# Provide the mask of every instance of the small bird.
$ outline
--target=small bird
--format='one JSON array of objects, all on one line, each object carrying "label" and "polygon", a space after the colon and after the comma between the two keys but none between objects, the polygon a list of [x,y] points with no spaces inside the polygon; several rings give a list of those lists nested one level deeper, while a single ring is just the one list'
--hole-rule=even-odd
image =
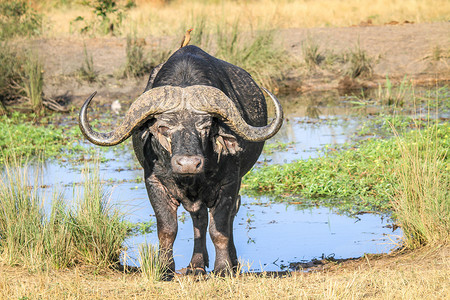
[{"label": "small bird", "polygon": [[111,109],[113,112],[114,113],[118,115],[120,113],[121,109],[121,105],[119,101],[120,100],[115,100],[111,105]]},{"label": "small bird", "polygon": [[180,48],[187,46],[189,43],[191,38],[190,33],[193,29],[192,28],[187,30],[185,36],[184,36],[182,41],[181,44]]}]

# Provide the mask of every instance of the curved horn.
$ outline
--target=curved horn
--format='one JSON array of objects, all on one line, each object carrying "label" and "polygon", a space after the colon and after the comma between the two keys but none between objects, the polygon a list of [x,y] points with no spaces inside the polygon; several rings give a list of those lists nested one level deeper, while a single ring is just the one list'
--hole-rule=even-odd
[{"label": "curved horn", "polygon": [[241,114],[231,99],[227,97],[224,93],[217,88],[203,86],[200,88],[194,88],[193,94],[196,99],[190,103],[196,109],[201,110],[218,116],[225,121],[225,123],[239,135],[246,140],[254,142],[260,142],[268,139],[275,135],[281,127],[283,122],[283,113],[281,105],[278,100],[274,95],[264,88],[262,88],[271,98],[275,106],[275,117],[270,124],[260,127],[255,127],[249,124],[242,118]]},{"label": "curved horn", "polygon": [[154,88],[144,93],[133,102],[126,114],[123,121],[117,128],[110,132],[106,133],[97,132],[93,130],[89,123],[87,115],[87,109],[91,101],[97,93],[95,92],[87,99],[81,109],[79,116],[79,125],[82,132],[89,141],[97,145],[106,146],[112,146],[120,143],[127,139],[132,133],[134,129],[142,125],[154,115],[176,108],[180,104],[182,97],[181,98],[182,93],[181,89],[168,86],[164,86],[162,87]]}]

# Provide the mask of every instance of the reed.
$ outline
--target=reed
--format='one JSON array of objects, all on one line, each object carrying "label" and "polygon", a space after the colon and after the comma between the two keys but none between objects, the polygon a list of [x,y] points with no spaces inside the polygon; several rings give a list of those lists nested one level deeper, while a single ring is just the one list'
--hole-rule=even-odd
[{"label": "reed", "polygon": [[101,268],[117,266],[119,262],[120,254],[123,249],[122,245],[127,235],[128,227],[122,222],[123,217],[119,211],[115,209],[110,200],[110,195],[106,191],[100,180],[99,176],[98,163],[92,168],[85,166],[83,173],[83,187],[76,191],[76,200],[75,209],[71,210],[68,217],[71,231],[74,238],[73,242],[80,262]]},{"label": "reed", "polygon": [[[85,180],[83,187],[83,193],[75,192],[74,207],[69,207],[66,203],[62,193],[55,191],[47,203],[41,187],[41,164],[37,163],[32,169],[29,163],[23,164],[23,159],[10,155],[4,161],[0,183],[0,262],[9,265],[21,265],[33,271],[67,268],[79,264],[88,264],[100,268],[115,266],[119,264],[119,255],[128,230],[127,226],[122,222],[122,217],[109,201],[106,193],[99,180],[98,173],[98,168],[90,169],[86,167],[84,171]],[[45,212],[50,207],[50,213]]]},{"label": "reed", "polygon": [[33,269],[42,265],[45,254],[43,239],[44,239],[44,227],[42,222],[45,218],[43,211],[43,201],[38,192],[39,181],[36,175],[30,181],[29,170],[27,167],[22,168],[18,167],[18,160],[13,157],[4,161],[2,177],[0,183],[0,254],[1,260],[9,265],[21,264]]},{"label": "reed", "polygon": [[400,150],[401,156],[399,160],[397,169],[398,183],[391,201],[397,222],[401,225],[404,235],[404,245],[411,249],[426,245],[434,246],[447,245],[450,241],[450,189],[450,165],[448,161],[448,149],[443,145],[446,133],[439,124],[431,124],[425,129],[417,128],[412,141],[406,142],[404,138],[393,128],[396,138],[397,145]]},{"label": "reed", "polygon": [[150,64],[147,59],[144,52],[144,47],[145,41],[142,39],[138,39],[134,36],[128,34],[126,42],[126,62],[123,73],[123,77],[127,77],[129,78],[134,77],[138,77],[148,75],[151,69]]},{"label": "reed", "polygon": [[35,114],[40,115],[43,111],[44,107],[43,102],[43,96],[44,74],[44,68],[42,63],[39,58],[38,54],[30,51],[26,54],[26,58],[24,62],[24,75],[22,75],[22,83],[26,96],[29,100],[32,109]]},{"label": "reed", "polygon": [[93,59],[92,55],[88,53],[85,43],[83,49],[84,56],[84,60],[82,66],[78,69],[77,73],[78,77],[82,80],[84,80],[90,83],[97,81],[98,73],[95,69],[94,66]]}]

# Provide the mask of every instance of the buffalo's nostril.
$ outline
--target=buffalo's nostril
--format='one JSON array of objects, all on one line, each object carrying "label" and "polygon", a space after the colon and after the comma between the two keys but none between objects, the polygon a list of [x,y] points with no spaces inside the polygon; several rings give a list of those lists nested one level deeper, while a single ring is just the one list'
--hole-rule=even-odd
[{"label": "buffalo's nostril", "polygon": [[203,164],[204,160],[203,157],[199,156],[192,156],[176,155],[172,157],[172,162],[171,160],[173,170],[175,173],[184,174],[197,174],[203,172]]},{"label": "buffalo's nostril", "polygon": [[202,161],[203,160],[199,159],[197,164],[196,167],[197,169],[201,167],[202,165]]}]

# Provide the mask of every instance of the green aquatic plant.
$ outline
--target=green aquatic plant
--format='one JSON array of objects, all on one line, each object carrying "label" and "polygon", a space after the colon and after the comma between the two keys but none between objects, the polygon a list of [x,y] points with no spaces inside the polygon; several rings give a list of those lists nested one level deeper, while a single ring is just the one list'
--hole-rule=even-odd
[{"label": "green aquatic plant", "polygon": [[127,228],[128,235],[141,235],[150,233],[155,231],[156,223],[152,220],[148,220],[150,221],[143,222],[139,222],[135,223],[127,221],[123,221],[123,223]]},{"label": "green aquatic plant", "polygon": [[0,117],[0,162],[4,161],[6,157],[12,155],[23,159],[41,156],[45,159],[58,159],[69,160],[73,162],[82,161],[86,158],[98,154],[98,149],[91,147],[86,147],[82,145],[83,137],[78,127],[69,123],[62,125],[55,124],[55,119],[59,117],[57,113],[49,116],[40,117],[37,122],[35,114],[23,114],[14,112],[8,116],[4,115]]},{"label": "green aquatic plant", "polygon": [[265,154],[272,154],[276,152],[286,151],[295,143],[293,142],[284,143],[282,142],[278,142],[274,143],[267,143],[264,145],[263,152]]},{"label": "green aquatic plant", "polygon": [[406,76],[402,79],[399,85],[395,87],[391,81],[388,75],[386,75],[386,80],[384,86],[380,84],[378,87],[378,91],[376,99],[383,105],[391,105],[395,107],[402,107],[407,99],[414,99],[413,91],[414,91],[411,81],[408,80]]},{"label": "green aquatic plant", "polygon": [[[398,181],[399,163],[401,163],[401,152],[394,139],[371,138],[351,145],[347,145],[338,150],[325,147],[323,155],[314,159],[301,160],[283,165],[270,165],[257,168],[245,176],[243,180],[243,192],[248,194],[293,195],[301,195],[303,200],[312,204],[327,204],[332,206],[343,207],[349,212],[368,211],[390,211],[392,207],[390,199],[394,195],[399,183]],[[450,124],[437,125],[436,136],[440,153],[450,147]],[[407,143],[414,143],[417,132],[412,131],[404,134],[404,138]],[[443,162],[448,166],[448,157],[445,153]],[[430,127],[424,130],[432,130]]]}]

